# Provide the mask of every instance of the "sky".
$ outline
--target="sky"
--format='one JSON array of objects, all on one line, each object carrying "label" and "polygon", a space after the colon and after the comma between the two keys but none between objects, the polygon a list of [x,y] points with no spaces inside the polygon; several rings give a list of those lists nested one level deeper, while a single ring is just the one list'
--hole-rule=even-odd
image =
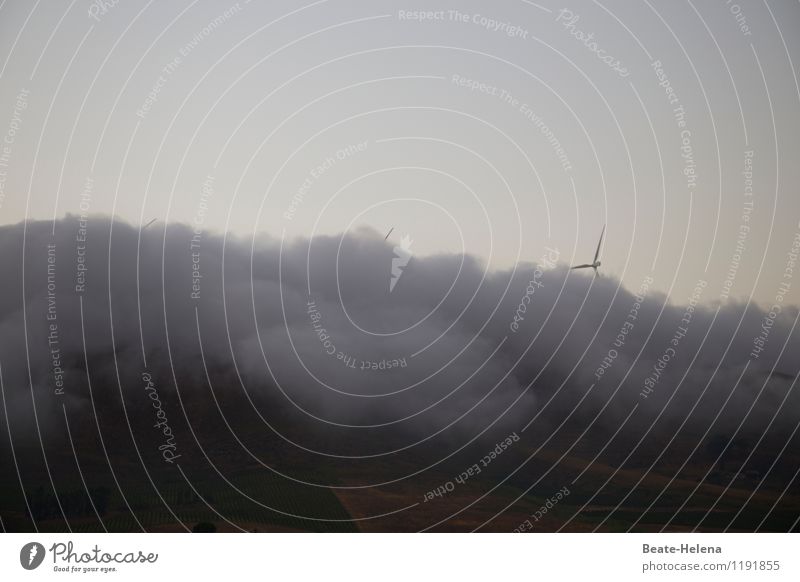
[{"label": "sky", "polygon": [[[0,15],[0,226],[79,214],[105,214],[137,225],[152,220],[188,224],[202,232],[287,240],[370,230],[395,242],[408,235],[415,257],[469,253],[495,270],[535,261],[554,248],[565,265],[589,262],[605,225],[602,270],[635,291],[646,277],[675,304],[686,304],[699,280],[708,282],[703,303],[753,300],[766,307],[774,303],[800,229],[798,79],[800,10],[796,2],[571,2],[408,2],[323,0],[315,2],[142,2],[2,3]],[[797,284],[783,300],[800,304]]]}]

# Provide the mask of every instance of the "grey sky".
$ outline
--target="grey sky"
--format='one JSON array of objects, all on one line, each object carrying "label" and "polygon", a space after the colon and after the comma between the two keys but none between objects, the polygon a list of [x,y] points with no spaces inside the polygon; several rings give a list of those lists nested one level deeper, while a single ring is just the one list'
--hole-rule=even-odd
[{"label": "grey sky", "polygon": [[[398,238],[408,233],[418,254],[471,252],[500,268],[542,256],[545,246],[558,247],[565,262],[590,260],[602,225],[608,223],[603,268],[634,290],[649,273],[674,302],[685,303],[699,278],[710,283],[704,300],[718,300],[729,280],[731,297],[771,303],[787,266],[787,254],[800,228],[798,174],[800,11],[798,2],[569,2],[341,2],[121,2],[104,10],[89,1],[52,4],[8,1],[0,9],[0,130],[5,140],[0,178],[0,225],[78,213],[88,177],[92,180],[90,212],[110,214],[135,223],[153,219],[190,223],[200,215],[205,229],[295,237],[369,227]],[[745,162],[752,151],[752,196],[745,196]],[[683,107],[685,127],[679,127],[674,108]],[[419,10],[432,12],[425,22],[413,19]],[[797,284],[786,299],[798,303]]]}]

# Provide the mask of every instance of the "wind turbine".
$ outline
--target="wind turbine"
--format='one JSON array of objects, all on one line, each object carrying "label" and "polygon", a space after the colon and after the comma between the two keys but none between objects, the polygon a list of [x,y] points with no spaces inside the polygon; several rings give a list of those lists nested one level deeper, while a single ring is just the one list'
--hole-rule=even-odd
[{"label": "wind turbine", "polygon": [[604,224],[598,243],[593,263],[589,264],[585,264],[572,267],[571,270],[577,269],[588,268],[593,268],[596,275],[598,274],[597,268],[601,266],[601,261],[598,260],[600,254],[600,250],[602,243],[605,228]]}]

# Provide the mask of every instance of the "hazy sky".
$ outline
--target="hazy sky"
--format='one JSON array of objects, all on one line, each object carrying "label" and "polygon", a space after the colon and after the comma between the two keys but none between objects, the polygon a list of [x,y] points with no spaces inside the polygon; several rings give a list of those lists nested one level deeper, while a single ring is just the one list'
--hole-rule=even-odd
[{"label": "hazy sky", "polygon": [[[86,210],[140,223],[155,217],[168,222],[201,221],[205,230],[292,237],[331,234],[367,227],[397,239],[409,234],[416,254],[471,252],[500,267],[543,256],[546,246],[558,248],[565,263],[590,261],[602,226],[607,224],[603,269],[634,290],[647,275],[676,303],[685,303],[699,278],[709,282],[703,301],[719,300],[728,279],[731,297],[773,302],[800,224],[798,149],[800,92],[795,71],[800,59],[800,5],[796,2],[593,2],[461,1],[173,2],[57,3],[6,0],[0,10],[0,224],[57,217]],[[798,304],[800,285],[793,285],[786,299]],[[752,165],[752,185],[742,173]]]}]

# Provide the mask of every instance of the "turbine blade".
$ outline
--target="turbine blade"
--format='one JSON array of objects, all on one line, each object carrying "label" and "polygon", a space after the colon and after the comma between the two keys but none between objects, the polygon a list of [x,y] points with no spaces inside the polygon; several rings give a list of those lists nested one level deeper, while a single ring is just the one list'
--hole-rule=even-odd
[{"label": "turbine blade", "polygon": [[602,230],[600,238],[598,244],[595,256],[594,257],[594,261],[595,263],[598,259],[600,252],[602,242],[605,229],[605,224]]},{"label": "turbine blade", "polygon": [[571,268],[570,270],[586,268],[594,268],[594,266],[590,264],[582,264],[584,265],[580,265],[572,267]]}]

